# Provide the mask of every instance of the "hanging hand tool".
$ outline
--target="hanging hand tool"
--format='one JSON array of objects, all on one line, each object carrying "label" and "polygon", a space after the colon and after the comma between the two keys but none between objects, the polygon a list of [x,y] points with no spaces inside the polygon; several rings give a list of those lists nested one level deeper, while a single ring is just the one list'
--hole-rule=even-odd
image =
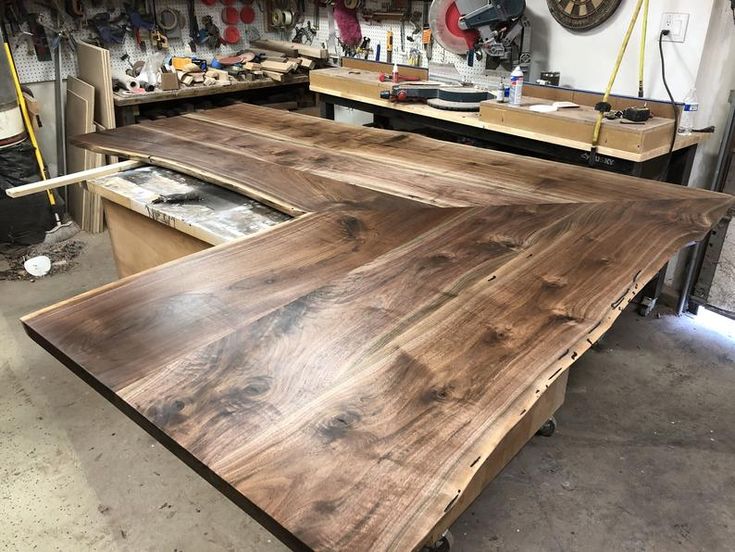
[{"label": "hanging hand tool", "polygon": [[192,52],[196,52],[197,42],[199,38],[199,28],[198,23],[195,12],[194,5],[194,0],[187,0],[187,11],[189,23],[189,35],[190,39],[189,44]]},{"label": "hanging hand tool", "polygon": [[363,37],[361,44],[357,47],[356,51],[356,55],[361,55],[366,61],[372,51],[370,47],[371,38],[367,37]]},{"label": "hanging hand tool", "polygon": [[[89,25],[94,29],[98,36],[102,45],[121,44],[125,42],[125,27],[117,24],[111,20],[109,12],[101,12],[89,19]],[[136,35],[136,40],[139,46],[139,35]]]},{"label": "hanging hand tool", "polygon": [[204,29],[200,31],[200,43],[205,44],[212,49],[218,49],[224,42],[221,37],[220,30],[214,23],[212,17],[208,15],[202,17],[202,22]]},{"label": "hanging hand tool", "polygon": [[405,24],[405,22],[406,24],[405,17],[401,19],[400,26],[400,45],[402,54],[405,53],[405,39],[406,41]]},{"label": "hanging hand tool", "polygon": [[433,54],[433,40],[432,29],[429,22],[429,16],[430,8],[428,0],[424,0],[423,5],[423,20],[422,43],[423,44],[427,60],[431,61]]},{"label": "hanging hand tool", "polygon": [[153,21],[143,17],[141,13],[131,5],[125,5],[125,9],[129,19],[129,24],[136,39],[136,43],[142,51],[146,50],[145,42],[141,38],[140,31],[142,30],[151,31],[156,27]]},{"label": "hanging hand tool", "polygon": [[152,42],[153,42],[158,50],[168,49],[168,39],[162,32],[158,22],[158,14],[156,4],[156,0],[151,0],[152,4],[151,9],[153,21],[153,27],[150,34]]},{"label": "hanging hand tool", "polygon": [[52,57],[47,36],[45,30],[38,21],[38,14],[27,12],[22,2],[18,2],[17,5],[21,19],[27,23],[28,29],[33,36],[34,48],[38,61],[51,61]]},{"label": "hanging hand tool", "polygon": [[392,63],[393,59],[393,31],[388,30],[386,34],[386,59],[387,63]]}]

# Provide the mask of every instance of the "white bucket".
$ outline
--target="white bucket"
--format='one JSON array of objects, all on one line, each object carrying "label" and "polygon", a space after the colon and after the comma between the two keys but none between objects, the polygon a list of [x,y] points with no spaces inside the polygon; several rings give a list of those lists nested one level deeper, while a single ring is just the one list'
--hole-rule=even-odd
[{"label": "white bucket", "polygon": [[16,106],[8,109],[0,111],[0,142],[1,142],[15,136],[20,136],[24,137],[25,133],[25,129],[20,108]]}]

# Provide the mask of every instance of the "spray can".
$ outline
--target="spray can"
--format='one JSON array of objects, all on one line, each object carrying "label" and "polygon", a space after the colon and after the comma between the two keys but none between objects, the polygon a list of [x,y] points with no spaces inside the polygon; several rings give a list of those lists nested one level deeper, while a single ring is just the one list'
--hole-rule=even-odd
[{"label": "spray can", "polygon": [[511,74],[510,77],[510,94],[509,103],[512,105],[520,105],[522,100],[522,92],[524,76],[523,72],[518,65]]},{"label": "spray can", "polygon": [[496,99],[497,102],[502,103],[505,101],[505,83],[503,78],[501,77],[498,87],[495,93]]}]

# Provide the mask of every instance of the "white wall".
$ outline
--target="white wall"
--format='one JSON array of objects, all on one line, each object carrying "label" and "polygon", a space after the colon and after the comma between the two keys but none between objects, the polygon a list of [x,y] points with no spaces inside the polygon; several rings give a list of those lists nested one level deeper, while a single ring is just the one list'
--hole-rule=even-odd
[{"label": "white wall", "polygon": [[[542,70],[561,71],[561,85],[597,91],[604,90],[614,65],[617,53],[637,2],[633,0],[624,0],[611,18],[597,28],[581,33],[566,30],[551,17],[545,0],[527,0],[527,14],[531,20],[533,61],[531,73],[534,80]],[[690,13],[690,18],[685,43],[663,43],[667,67],[667,77],[675,99],[680,102],[695,83],[705,42],[714,0],[651,0],[646,47],[645,79],[647,97],[668,100],[661,78],[658,39],[663,12]],[[638,95],[638,59],[641,34],[641,22],[639,18],[613,89],[614,93]]]},{"label": "white wall", "polygon": [[[43,82],[27,85],[31,90],[35,98],[39,101],[41,108],[41,118],[43,126],[38,131],[37,138],[44,160],[49,169],[50,176],[57,176],[57,170],[56,128],[55,113],[54,82]],[[63,98],[65,96],[65,87],[62,87]]]},{"label": "white wall", "polygon": [[[698,73],[697,86],[700,108],[696,123],[700,127],[715,125],[716,131],[711,137],[699,146],[690,181],[690,186],[705,188],[711,185],[727,120],[731,106],[728,101],[732,91],[735,87],[735,24],[729,0],[715,0],[715,5],[712,11],[708,35],[702,50],[703,54]],[[674,262],[670,263],[666,279],[666,285],[675,289],[679,289],[685,270],[685,261],[677,256]],[[735,251],[725,248],[722,253],[723,258],[735,263]]]},{"label": "white wall", "polygon": [[693,168],[690,184],[699,187],[706,187],[713,177],[717,157],[724,132],[724,127],[731,107],[728,102],[731,92],[735,87],[735,24],[729,0],[716,0],[712,14],[708,36],[704,48],[697,81],[697,88],[700,104],[700,111],[697,117],[696,126],[701,127],[715,125],[716,131],[707,141],[700,145],[697,159]]}]

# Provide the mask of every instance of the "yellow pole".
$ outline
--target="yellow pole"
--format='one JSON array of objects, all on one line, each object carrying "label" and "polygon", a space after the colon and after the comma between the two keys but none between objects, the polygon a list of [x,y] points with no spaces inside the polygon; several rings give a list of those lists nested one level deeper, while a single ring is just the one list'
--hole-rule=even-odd
[{"label": "yellow pole", "polygon": [[649,0],[644,0],[643,8],[642,33],[639,58],[639,87],[638,96],[643,99],[644,96],[644,75],[645,53],[647,33],[649,9]]},{"label": "yellow pole", "polygon": [[21,87],[17,71],[8,43],[5,41],[4,46],[15,88],[16,94],[26,128],[32,145],[34,149],[35,155],[41,174],[43,180],[47,180],[43,159],[35,135]]},{"label": "yellow pole", "polygon": [[[40,148],[37,141],[28,110],[22,91],[18,74],[8,43],[5,41],[4,46],[15,88],[18,101],[29,138],[34,149],[35,156],[40,172],[42,180],[47,180],[48,176],[46,172],[43,159]],[[48,199],[58,227],[61,223],[60,217],[54,208],[56,203],[52,190],[46,190]]]},{"label": "yellow pole", "polygon": [[[638,0],[622,44],[619,50],[617,58],[614,67],[604,94],[602,102],[607,102],[612,88],[616,79],[624,55],[634,28],[644,0]],[[597,119],[594,129],[592,143],[593,150],[597,146],[601,127],[604,115],[602,111],[598,111]],[[592,153],[591,158],[594,157],[594,153]]]}]

